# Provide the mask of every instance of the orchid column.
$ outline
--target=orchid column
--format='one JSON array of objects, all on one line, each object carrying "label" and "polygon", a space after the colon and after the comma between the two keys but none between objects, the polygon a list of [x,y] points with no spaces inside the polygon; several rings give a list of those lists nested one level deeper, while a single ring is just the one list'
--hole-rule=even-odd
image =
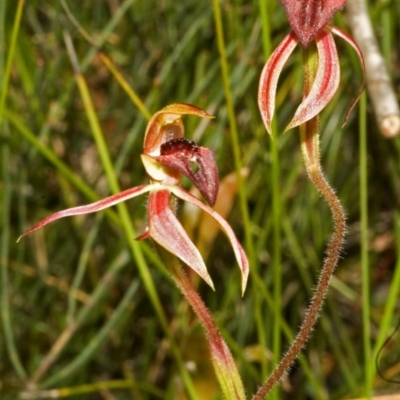
[{"label": "orchid column", "polygon": [[[338,89],[340,78],[339,60],[332,33],[344,38],[356,51],[364,71],[363,57],[357,44],[344,32],[335,27],[327,25],[336,11],[342,8],[347,0],[280,0],[284,7],[292,30],[283,40],[273,53],[264,68],[260,80],[258,99],[261,115],[267,130],[270,134],[275,105],[275,98],[278,79],[284,65],[299,42],[303,51],[304,88],[303,100],[285,131],[300,126],[301,148],[306,169],[311,182],[325,200],[330,208],[334,224],[334,231],[326,251],[326,255],[314,294],[299,332],[289,349],[273,372],[252,399],[262,400],[282,377],[294,361],[310,336],[317,319],[333,273],[339,259],[345,232],[345,215],[339,200],[325,178],[320,165],[319,142],[319,114],[332,98]],[[359,96],[349,108],[348,115]]]}]

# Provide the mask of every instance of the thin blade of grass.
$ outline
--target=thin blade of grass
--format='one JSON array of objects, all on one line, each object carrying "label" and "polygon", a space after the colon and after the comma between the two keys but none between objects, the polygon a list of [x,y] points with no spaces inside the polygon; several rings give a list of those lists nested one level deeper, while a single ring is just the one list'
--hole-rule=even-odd
[{"label": "thin blade of grass", "polygon": [[370,399],[373,394],[373,369],[371,343],[371,315],[370,284],[369,251],[368,222],[368,179],[367,156],[367,123],[366,114],[367,110],[366,95],[364,92],[360,99],[359,123],[360,149],[359,173],[360,175],[360,214],[361,230],[360,234],[361,250],[361,264],[362,284],[363,336],[364,356],[365,396]]},{"label": "thin blade of grass", "polygon": [[55,385],[61,381],[67,379],[80,371],[82,367],[88,363],[100,346],[107,338],[112,330],[116,329],[116,326],[127,312],[132,313],[131,309],[127,309],[137,291],[139,284],[137,280],[134,280],[126,290],[125,294],[113,313],[97,334],[86,344],[85,349],[63,368],[43,383],[43,387],[50,387]]},{"label": "thin blade of grass", "polygon": [[[273,311],[272,346],[273,356],[271,368],[268,369],[270,373],[279,362],[281,355],[281,332],[282,318],[281,314],[282,294],[282,259],[281,255],[282,243],[281,237],[282,231],[282,212],[284,201],[281,195],[280,172],[281,168],[280,164],[279,147],[279,135],[277,127],[276,119],[272,120],[272,132],[270,144],[271,157],[272,161],[271,169],[267,185],[271,188],[272,196],[272,257],[273,279]],[[272,6],[268,2],[260,1],[259,6],[261,11],[262,25],[262,39],[265,61],[270,57],[272,48],[270,24],[268,17],[269,14],[268,9]],[[280,395],[278,385],[272,390],[270,395],[272,399],[278,399]]]},{"label": "thin blade of grass", "polygon": [[2,144],[2,179],[3,183],[2,194],[2,214],[1,218],[2,222],[1,255],[0,263],[1,275],[1,318],[3,327],[5,342],[8,354],[14,369],[19,378],[25,379],[27,375],[18,353],[11,320],[10,293],[11,295],[8,274],[8,265],[10,241],[10,209],[12,194],[12,186],[10,170],[9,130],[8,123],[3,120],[3,114],[9,83],[11,68],[15,52],[15,45],[19,31],[22,13],[24,5],[24,0],[19,0],[17,6],[6,64],[4,69],[5,52],[5,36],[4,31],[7,1],[3,1],[0,6],[0,68],[1,73],[0,100],[0,125]]}]

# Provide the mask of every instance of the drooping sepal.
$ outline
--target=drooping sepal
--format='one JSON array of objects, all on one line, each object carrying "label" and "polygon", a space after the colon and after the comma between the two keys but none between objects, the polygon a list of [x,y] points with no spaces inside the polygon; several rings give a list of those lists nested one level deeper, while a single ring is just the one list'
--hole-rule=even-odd
[{"label": "drooping sepal", "polygon": [[365,87],[366,81],[366,75],[364,58],[362,52],[360,48],[353,38],[345,32],[338,28],[333,26],[327,28],[335,34],[345,40],[348,44],[352,46],[357,55],[359,59],[362,70],[362,82],[358,92],[348,109],[345,116],[344,122],[342,127],[346,124],[349,116],[354,107],[358,101]]},{"label": "drooping sepal", "polygon": [[340,66],[336,46],[331,32],[324,32],[317,37],[316,42],[318,52],[317,69],[316,75],[310,92],[304,98],[296,111],[292,120],[285,130],[287,131],[308,121],[320,113],[326,106],[334,96],[338,88],[340,80]]},{"label": "drooping sepal", "polygon": [[53,214],[40,221],[32,227],[26,231],[18,238],[17,242],[24,236],[54,221],[68,216],[88,214],[102,210],[112,206],[116,204],[127,200],[140,195],[147,192],[151,190],[151,185],[142,185],[132,188],[128,189],[124,191],[113,195],[106,198],[90,204],[71,208],[60,211]]},{"label": "drooping sepal", "polygon": [[190,239],[179,221],[172,210],[170,204],[170,190],[166,189],[160,189],[150,193],[148,202],[149,228],[146,237],[150,237],[161,246],[181,260],[191,268],[214,290],[214,285],[205,265],[201,255]]},{"label": "drooping sepal", "polygon": [[291,27],[295,33],[303,47],[307,47],[314,40],[330,21],[335,13],[343,8],[344,5],[347,0],[280,0],[285,9],[288,20]]},{"label": "drooping sepal", "polygon": [[205,204],[195,197],[183,189],[178,186],[174,186],[169,189],[177,197],[194,205],[200,208],[210,215],[219,225],[222,230],[228,238],[231,244],[242,275],[242,295],[244,294],[246,287],[248,278],[249,270],[249,265],[247,257],[243,249],[230,226],[227,221],[223,218],[214,210],[209,206]]},{"label": "drooping sepal", "polygon": [[260,79],[258,93],[258,103],[261,115],[265,126],[269,134],[272,133],[271,128],[272,120],[275,108],[275,100],[278,80],[284,65],[292,53],[298,42],[296,37],[292,32],[286,36],[271,55],[263,69]]}]

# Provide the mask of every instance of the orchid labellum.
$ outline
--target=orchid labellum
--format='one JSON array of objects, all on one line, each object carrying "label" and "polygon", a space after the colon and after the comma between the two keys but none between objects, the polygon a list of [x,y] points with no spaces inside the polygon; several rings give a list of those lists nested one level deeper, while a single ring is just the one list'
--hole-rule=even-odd
[{"label": "orchid labellum", "polygon": [[90,213],[99,211],[142,194],[149,192],[148,207],[148,226],[143,234],[138,237],[139,240],[150,238],[173,254],[195,271],[214,289],[213,283],[198,249],[193,244],[172,210],[170,203],[172,196],[191,203],[205,211],[216,221],[227,236],[231,243],[242,274],[242,294],[245,290],[249,271],[248,261],[243,249],[230,226],[223,218],[208,205],[199,200],[181,187],[179,181],[182,174],[186,176],[199,190],[208,203],[213,206],[217,197],[219,185],[218,171],[213,152],[209,148],[201,147],[184,137],[183,115],[193,115],[205,118],[212,118],[206,112],[192,105],[178,103],[167,106],[155,114],[149,122],[146,130],[144,142],[144,150],[141,158],[147,173],[150,183],[132,188],[113,195],[91,204],[63,210],[49,216],[38,223],[24,233],[21,237],[54,221],[63,217]]},{"label": "orchid labellum", "polygon": [[[346,40],[355,50],[359,58],[364,73],[365,68],[362,54],[360,48],[348,34],[336,27],[327,25],[334,13],[343,7],[346,0],[280,0],[284,7],[292,30],[282,41],[274,51],[264,67],[261,75],[258,96],[258,101],[262,118],[267,130],[271,135],[271,125],[275,107],[275,99],[278,80],[284,65],[299,42],[305,50],[314,40],[318,54],[318,62],[316,66],[316,74],[311,89],[297,109],[293,118],[285,130],[286,131],[307,122],[320,113],[330,101],[338,89],[340,78],[339,60],[336,47],[332,33]],[[355,101],[348,112],[353,108]]]}]

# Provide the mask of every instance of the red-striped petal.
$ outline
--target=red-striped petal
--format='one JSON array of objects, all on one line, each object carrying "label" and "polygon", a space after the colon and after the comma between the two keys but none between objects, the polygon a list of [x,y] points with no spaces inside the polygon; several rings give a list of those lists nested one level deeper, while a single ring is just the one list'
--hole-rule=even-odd
[{"label": "red-striped petal", "polygon": [[112,206],[116,204],[127,200],[147,192],[153,187],[150,185],[141,185],[124,191],[87,205],[75,207],[60,211],[53,214],[47,217],[39,222],[31,228],[26,231],[18,238],[17,242],[24,236],[56,220],[69,216],[86,214],[96,212]]},{"label": "red-striped petal", "polygon": [[177,197],[183,200],[195,205],[203,210],[209,214],[219,225],[230,241],[232,246],[238,263],[241,271],[242,277],[242,296],[246,288],[248,278],[249,270],[249,265],[247,257],[242,247],[236,237],[232,229],[226,220],[220,216],[217,212],[183,189],[177,186],[171,186],[170,191]]},{"label": "red-striped petal", "polygon": [[286,36],[274,51],[264,67],[260,78],[258,94],[258,103],[261,115],[265,126],[269,134],[271,134],[271,125],[275,107],[275,100],[278,80],[284,65],[293,51],[297,44],[298,40],[293,32],[292,32]]},{"label": "red-striped petal", "polygon": [[332,34],[328,32],[324,32],[316,38],[316,42],[318,53],[318,69],[310,92],[307,97],[303,99],[292,120],[285,130],[286,131],[304,123],[319,114],[326,106],[333,97],[338,88],[340,79],[340,66],[336,46]]},{"label": "red-striped petal", "polygon": [[175,255],[196,272],[200,277],[204,279],[209,286],[214,289],[214,286],[205,264],[199,251],[191,241],[187,234],[172,210],[170,204],[170,191],[166,189],[150,192],[148,203],[149,227],[150,237],[161,246],[171,253]]},{"label": "red-striped petal", "polygon": [[363,78],[359,91],[354,99],[351,104],[346,114],[344,122],[342,128],[346,123],[348,119],[349,115],[358,101],[365,87],[365,64],[363,55],[361,50],[358,45],[350,35],[340,29],[336,27],[332,26],[327,28],[335,34],[343,39],[352,46],[356,53],[359,59],[362,68],[362,72]]}]

